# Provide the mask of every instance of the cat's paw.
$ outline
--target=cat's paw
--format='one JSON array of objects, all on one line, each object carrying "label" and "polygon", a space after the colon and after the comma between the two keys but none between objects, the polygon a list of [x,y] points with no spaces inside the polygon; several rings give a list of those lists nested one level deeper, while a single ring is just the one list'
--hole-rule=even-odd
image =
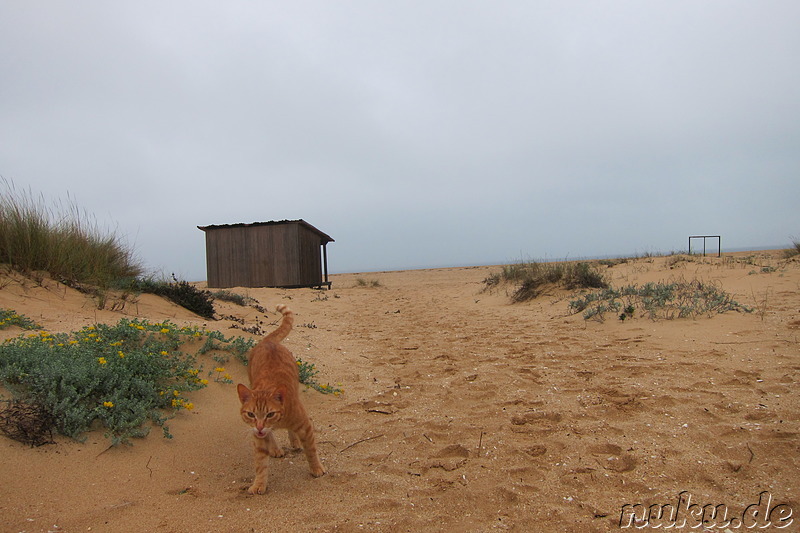
[{"label": "cat's paw", "polygon": [[283,449],[279,447],[274,447],[276,448],[271,448],[269,451],[269,455],[274,458],[282,458],[286,455]]},{"label": "cat's paw", "polygon": [[312,467],[311,470],[311,475],[316,478],[320,477],[326,474],[326,470],[321,464],[316,467]]},{"label": "cat's paw", "polygon": [[248,488],[248,493],[255,495],[259,495],[266,494],[267,490],[266,484],[254,483]]}]

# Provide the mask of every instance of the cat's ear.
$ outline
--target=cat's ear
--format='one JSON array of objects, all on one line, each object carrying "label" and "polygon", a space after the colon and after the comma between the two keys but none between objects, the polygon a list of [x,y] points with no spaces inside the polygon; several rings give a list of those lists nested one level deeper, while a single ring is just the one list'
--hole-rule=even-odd
[{"label": "cat's ear", "polygon": [[243,384],[238,384],[237,389],[238,395],[241,403],[243,404],[247,402],[251,399],[252,395],[251,390]]},{"label": "cat's ear", "polygon": [[274,399],[281,404],[283,404],[286,394],[286,389],[283,387],[279,387],[275,392],[273,396]]}]

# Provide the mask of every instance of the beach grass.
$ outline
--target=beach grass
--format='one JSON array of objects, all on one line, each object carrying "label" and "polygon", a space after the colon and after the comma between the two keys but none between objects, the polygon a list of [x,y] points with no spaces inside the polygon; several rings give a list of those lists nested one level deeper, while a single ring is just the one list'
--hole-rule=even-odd
[{"label": "beach grass", "polygon": [[786,250],[785,249],[784,256],[786,259],[791,258],[800,255],[800,240],[793,240],[792,244],[793,246]]},{"label": "beach grass", "polygon": [[608,288],[608,283],[602,273],[596,266],[586,262],[543,263],[534,261],[528,261],[503,266],[500,272],[493,273],[484,280],[485,289],[489,290],[503,283],[510,283],[516,286],[511,296],[512,302],[523,302],[536,298],[548,287],[556,286],[568,290],[587,288]]},{"label": "beach grass", "polygon": [[142,263],[136,258],[133,249],[115,232],[102,230],[94,218],[74,205],[48,205],[42,196],[37,197],[29,190],[18,190],[10,182],[5,182],[0,201],[0,262],[26,274],[45,272],[55,279],[70,284],[89,284],[101,287],[108,287],[119,280],[136,278],[144,273]]},{"label": "beach grass", "polygon": [[95,297],[99,308],[105,308],[109,290],[118,290],[127,293],[152,293],[166,298],[205,318],[214,319],[213,298],[211,294],[173,276],[172,281],[146,276],[143,264],[136,256],[133,249],[118,233],[101,229],[94,218],[73,204],[48,206],[43,196],[35,196],[31,190],[19,190],[6,180],[0,199],[0,264],[8,265],[12,269],[38,280],[43,279],[43,272],[58,281]]}]

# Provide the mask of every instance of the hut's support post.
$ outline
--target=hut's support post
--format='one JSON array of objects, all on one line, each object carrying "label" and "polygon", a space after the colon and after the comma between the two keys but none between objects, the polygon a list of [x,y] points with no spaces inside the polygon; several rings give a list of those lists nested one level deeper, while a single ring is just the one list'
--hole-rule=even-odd
[{"label": "hut's support post", "polygon": [[326,246],[327,242],[322,244],[323,256],[324,281],[324,283],[330,290],[331,284],[328,279],[328,274],[327,251]]}]

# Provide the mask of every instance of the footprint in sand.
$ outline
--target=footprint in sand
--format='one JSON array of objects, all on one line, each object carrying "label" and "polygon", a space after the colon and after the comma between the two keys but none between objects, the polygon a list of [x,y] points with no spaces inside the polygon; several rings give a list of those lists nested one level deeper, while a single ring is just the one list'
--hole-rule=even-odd
[{"label": "footprint in sand", "polygon": [[559,423],[563,418],[561,414],[556,412],[532,411],[517,415],[513,415],[511,418],[511,423],[516,426],[520,426],[532,424],[547,428],[551,428]]},{"label": "footprint in sand", "polygon": [[636,459],[629,454],[623,453],[622,447],[609,443],[593,446],[590,446],[589,451],[594,457],[598,464],[607,470],[617,473],[621,473],[631,471],[635,469],[637,465]]},{"label": "footprint in sand", "polygon": [[529,447],[524,450],[529,456],[534,457],[538,457],[544,455],[547,451],[547,447],[542,444],[536,444]]},{"label": "footprint in sand", "polygon": [[469,450],[461,444],[454,444],[443,447],[434,454],[428,464],[428,468],[441,468],[447,471],[452,471],[462,467],[466,464],[470,454]]}]

